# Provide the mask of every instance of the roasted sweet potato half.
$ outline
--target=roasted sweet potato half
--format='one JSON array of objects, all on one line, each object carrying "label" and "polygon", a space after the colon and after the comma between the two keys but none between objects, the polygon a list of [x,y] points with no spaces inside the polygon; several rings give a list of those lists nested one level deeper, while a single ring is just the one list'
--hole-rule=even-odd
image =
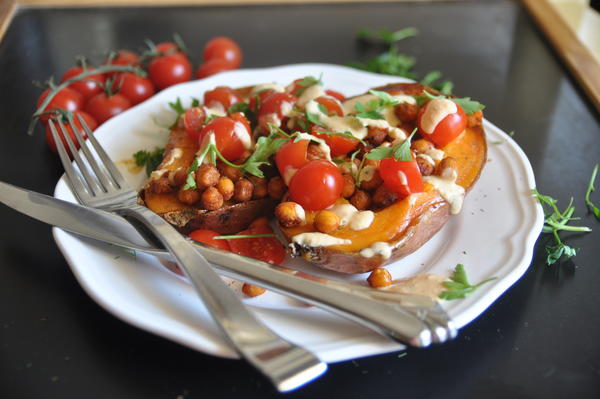
[{"label": "roasted sweet potato half", "polygon": [[[290,228],[280,228],[284,235],[291,243],[292,252],[323,268],[345,273],[363,273],[402,258],[418,249],[443,227],[451,216],[451,205],[432,184],[425,183],[425,188],[423,192],[412,194],[382,209],[375,210],[374,220],[368,228],[356,231],[346,227],[342,227],[328,234],[334,237],[347,240],[350,244],[323,246],[307,246],[295,244],[293,238],[299,234],[319,231],[315,226],[315,212],[306,211],[306,224]],[[467,192],[477,180],[485,164],[487,150],[481,112],[468,115],[468,127],[455,139],[443,148],[444,156],[453,158],[456,172],[455,184],[462,187]],[[406,94],[412,96],[421,95],[425,89],[433,94],[439,94],[434,91],[419,84],[406,84],[402,83],[376,88],[394,95]],[[372,251],[365,256],[364,248],[377,248],[377,245],[384,246],[386,251]]]}]

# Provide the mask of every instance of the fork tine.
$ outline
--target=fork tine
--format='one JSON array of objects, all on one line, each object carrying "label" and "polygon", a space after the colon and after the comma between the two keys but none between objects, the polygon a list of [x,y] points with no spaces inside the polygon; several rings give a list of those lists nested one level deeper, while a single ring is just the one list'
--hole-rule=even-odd
[{"label": "fork tine", "polygon": [[99,184],[97,180],[92,176],[88,170],[87,166],[81,157],[72,140],[70,135],[65,127],[64,123],[59,119],[57,123],[61,131],[63,136],[69,147],[73,156],[74,160],[77,165],[84,180],[87,184],[91,191],[89,191],[92,196],[98,195],[104,192],[103,188]]},{"label": "fork tine", "polygon": [[118,170],[113,162],[103,148],[95,138],[92,132],[83,118],[79,114],[77,116],[82,126],[88,137],[88,141],[91,143],[95,150],[98,155],[111,176],[116,183],[119,188],[127,187],[127,183],[121,174]]},{"label": "fork tine", "polygon": [[118,183],[111,179],[109,180],[107,173],[100,168],[95,158],[91,152],[80,131],[73,119],[71,115],[69,115],[68,119],[70,127],[71,127],[83,153],[86,160],[93,170],[105,192],[114,191],[114,187],[119,187]]},{"label": "fork tine", "polygon": [[49,126],[58,151],[59,155],[67,176],[67,181],[71,188],[71,190],[76,196],[80,202],[84,202],[91,197],[89,189],[82,181],[81,177],[74,168],[62,141],[55,126],[53,120],[48,120]]}]

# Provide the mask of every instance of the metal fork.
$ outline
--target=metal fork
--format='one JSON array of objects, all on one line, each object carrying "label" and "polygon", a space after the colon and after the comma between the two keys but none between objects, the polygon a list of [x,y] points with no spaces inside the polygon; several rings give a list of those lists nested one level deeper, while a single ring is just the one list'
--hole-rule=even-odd
[{"label": "metal fork", "polygon": [[[251,313],[225,284],[202,255],[195,250],[193,244],[187,240],[168,223],[159,216],[137,202],[137,191],[127,184],[123,177],[97,140],[83,119],[79,117],[79,121],[88,138],[85,142],[81,133],[73,118],[69,117],[69,124],[81,148],[81,153],[78,152],[65,126],[62,121],[56,122],[79,170],[74,167],[67,153],[54,122],[50,120],[49,125],[70,185],[73,192],[82,204],[107,211],[114,212],[140,222],[156,236],[175,258],[195,288],[202,301],[230,343],[238,353],[270,379],[277,389],[282,392],[294,389],[319,376],[327,369],[327,365],[307,350],[285,340],[269,329]],[[90,142],[100,161],[98,162],[86,143]]]}]

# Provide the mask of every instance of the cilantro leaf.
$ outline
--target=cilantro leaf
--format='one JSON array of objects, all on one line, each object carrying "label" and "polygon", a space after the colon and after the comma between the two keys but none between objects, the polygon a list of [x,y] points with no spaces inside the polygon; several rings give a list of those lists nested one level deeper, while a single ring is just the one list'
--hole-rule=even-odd
[{"label": "cilantro leaf", "polygon": [[251,112],[249,104],[244,102],[239,102],[235,104],[234,104],[228,108],[227,113],[230,114],[241,112],[247,115]]},{"label": "cilantro leaf", "polygon": [[393,97],[388,93],[384,91],[370,90],[369,89],[369,93],[378,97],[379,97],[380,101],[377,103],[377,107],[380,108],[385,108],[385,107],[398,105],[400,102],[399,100]]},{"label": "cilantro leaf", "polygon": [[469,281],[463,264],[457,264],[449,280],[442,283],[447,289],[438,296],[442,299],[449,300],[462,299],[474,292],[478,288],[484,284],[498,278],[494,277],[485,280],[475,285],[471,285]]},{"label": "cilantro leaf", "polygon": [[555,244],[546,246],[546,250],[547,256],[546,261],[547,265],[553,264],[559,260],[563,256],[567,259],[576,255],[578,248],[573,248],[563,243],[559,235],[559,231],[584,232],[591,232],[590,228],[583,226],[572,226],[568,224],[572,221],[580,219],[572,216],[575,210],[572,204],[573,198],[563,212],[559,211],[557,205],[557,200],[549,196],[541,194],[535,188],[531,192],[543,207],[550,208],[550,212],[545,210],[545,216],[544,225],[542,231],[544,233],[552,234]]},{"label": "cilantro leaf", "polygon": [[329,116],[329,110],[323,105],[319,103],[318,106],[319,109],[321,113],[322,113]]},{"label": "cilantro leaf", "polygon": [[381,146],[373,149],[365,156],[366,159],[377,160],[381,160],[387,158],[393,157],[396,161],[412,161],[412,153],[410,149],[411,141],[412,138],[417,131],[416,127],[411,134],[403,142],[398,144],[394,146],[386,147]]},{"label": "cilantro leaf", "polygon": [[366,28],[359,29],[356,33],[356,37],[359,39],[365,39],[370,40],[381,41],[386,44],[390,45],[395,42],[411,37],[416,36],[418,33],[417,29],[413,27],[409,27],[396,31],[392,31],[388,29],[371,30]]},{"label": "cilantro leaf", "polygon": [[271,135],[268,137],[263,136],[258,139],[255,150],[249,158],[243,163],[241,168],[248,173],[261,178],[265,176],[260,168],[262,165],[269,164],[269,158],[277,152],[283,145],[289,141],[289,138],[273,137],[275,135]]},{"label": "cilantro leaf", "polygon": [[385,119],[381,113],[376,109],[380,101],[375,100],[374,102],[372,101],[367,102],[367,107],[363,103],[357,102],[355,105],[355,110],[359,112],[355,115],[357,118],[376,119],[381,119],[381,120]]},{"label": "cilantro leaf", "polygon": [[169,102],[168,104],[171,109],[176,112],[179,117],[185,113],[185,109],[183,106],[179,97],[178,96],[175,102]]},{"label": "cilantro leaf", "polygon": [[599,164],[596,164],[593,170],[586,192],[584,200],[588,208],[594,215],[600,221],[600,210],[590,199],[591,194],[595,189],[594,185],[597,173],[599,168]]},{"label": "cilantro leaf", "polygon": [[191,103],[191,107],[196,107],[200,106],[200,100],[198,98],[194,98],[193,96]]},{"label": "cilantro leaf", "polygon": [[322,74],[318,79],[313,76],[306,76],[296,84],[301,87],[295,91],[294,95],[296,96],[300,96],[307,88],[312,86],[314,85],[318,85],[322,86],[323,85],[322,76]]},{"label": "cilantro leaf", "polygon": [[375,160],[380,160],[391,157],[392,156],[394,151],[392,147],[385,147],[381,146],[371,150],[365,157],[366,159]]},{"label": "cilantro leaf", "polygon": [[426,86],[432,86],[434,82],[438,80],[442,77],[442,73],[439,71],[435,70],[426,74],[420,81],[420,83]]},{"label": "cilantro leaf", "polygon": [[314,124],[319,125],[321,124],[321,121],[319,115],[317,114],[307,112],[306,115],[306,119],[310,122]]},{"label": "cilantro leaf", "polygon": [[141,150],[133,154],[133,158],[138,166],[145,166],[146,170],[146,174],[149,176],[160,164],[164,156],[164,148],[157,148],[153,151]]},{"label": "cilantro leaf", "polygon": [[189,168],[187,172],[186,183],[183,188],[185,190],[192,189],[197,189],[194,172],[199,168],[199,164],[200,164],[198,157],[196,157],[193,161]]}]

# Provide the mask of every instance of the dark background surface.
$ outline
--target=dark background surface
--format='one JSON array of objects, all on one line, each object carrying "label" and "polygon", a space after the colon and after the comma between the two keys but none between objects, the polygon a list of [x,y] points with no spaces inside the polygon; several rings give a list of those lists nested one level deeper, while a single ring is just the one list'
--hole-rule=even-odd
[{"label": "dark background surface", "polygon": [[[513,135],[532,162],[539,190],[559,199],[563,206],[572,195],[582,223],[600,231],[600,225],[586,212],[583,197],[593,165],[600,160],[600,119],[525,11],[517,2],[496,0],[421,4],[376,4],[135,9],[21,9],[0,45],[0,116],[3,143],[0,147],[0,180],[49,194],[63,171],[58,160],[47,148],[40,129],[33,138],[26,135],[26,127],[40,91],[30,81],[61,75],[79,53],[101,58],[103,51],[119,48],[137,49],[147,37],[157,42],[169,40],[173,32],[179,32],[196,55],[211,36],[226,35],[238,40],[245,52],[244,67],[258,67],[301,62],[342,63],[366,59],[378,51],[357,46],[352,37],[359,27],[399,29],[410,25],[419,28],[420,36],[402,42],[401,51],[418,57],[417,72],[439,69],[455,83],[457,95],[469,95],[487,105],[486,118]],[[78,285],[51,237],[50,227],[1,206],[0,253],[0,398],[164,398],[271,397],[277,395],[266,381],[243,362],[209,357],[135,328],[108,314],[89,298]],[[575,259],[548,268],[544,263],[543,238],[528,272],[486,312],[462,330],[456,341],[423,350],[409,349],[407,355],[390,354],[331,365],[326,376],[288,397],[342,397],[499,398],[600,397],[600,314],[598,302],[600,281],[600,234],[596,232],[568,237],[568,244],[583,249]]]}]

